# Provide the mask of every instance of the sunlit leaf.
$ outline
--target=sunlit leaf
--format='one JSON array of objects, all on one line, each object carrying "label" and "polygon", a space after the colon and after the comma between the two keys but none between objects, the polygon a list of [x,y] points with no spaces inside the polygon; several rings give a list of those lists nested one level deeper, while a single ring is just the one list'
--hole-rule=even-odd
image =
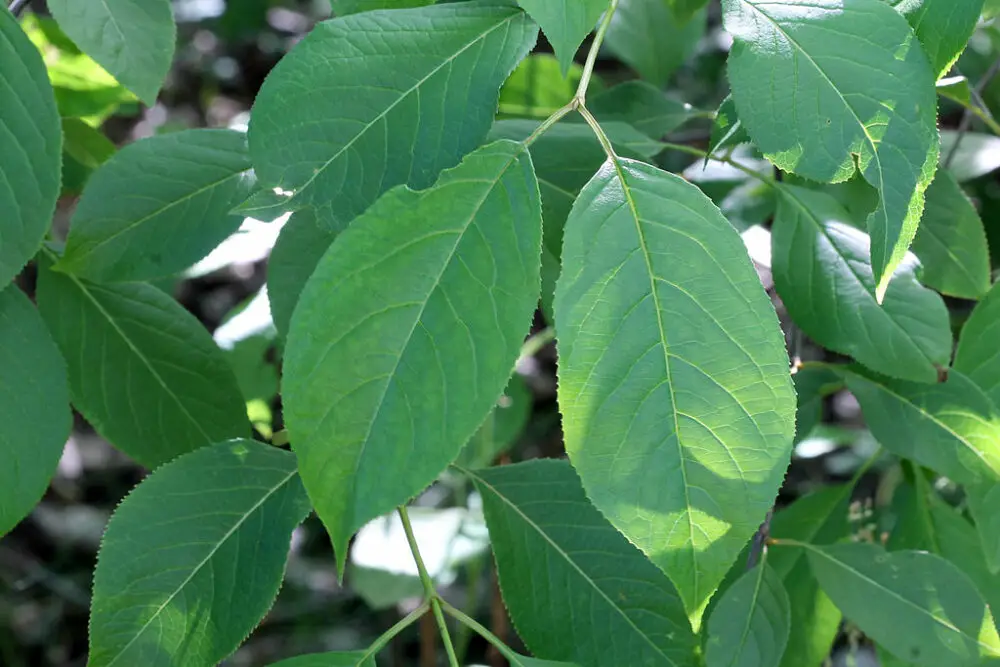
[{"label": "sunlit leaf", "polygon": [[984,4],[984,0],[890,0],[891,4],[904,16],[912,27],[930,61],[935,80],[947,73],[963,51],[979,20]]}]

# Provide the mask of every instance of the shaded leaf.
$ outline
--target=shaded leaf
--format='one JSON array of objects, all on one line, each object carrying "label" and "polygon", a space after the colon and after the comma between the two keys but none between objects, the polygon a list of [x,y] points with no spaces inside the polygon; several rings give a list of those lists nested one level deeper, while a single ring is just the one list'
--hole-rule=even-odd
[{"label": "shaded leaf", "polygon": [[725,98],[716,112],[712,126],[708,153],[712,155],[725,148],[731,148],[743,143],[750,143],[750,137],[739,118],[735,103],[731,94]]},{"label": "shaded leaf", "polygon": [[61,457],[72,424],[65,364],[41,318],[27,297],[13,284],[0,291],[0,366],[3,376],[0,386],[0,458],[4,463],[0,467],[0,536],[6,534],[26,516],[42,497]]},{"label": "shaded leaf", "polygon": [[764,562],[745,574],[725,592],[709,618],[705,660],[707,667],[773,667],[778,665],[784,653],[790,629],[790,608],[789,599],[781,579]]},{"label": "shaded leaf", "polygon": [[671,76],[692,53],[706,30],[706,12],[699,11],[688,21],[679,21],[665,0],[621,0],[606,34],[605,44],[608,50],[652,84],[662,87],[667,84]]},{"label": "shaded leaf", "polygon": [[492,464],[495,458],[515,444],[528,421],[531,412],[533,397],[530,390],[519,373],[515,372],[511,377],[506,389],[494,409],[492,414],[465,446],[455,463],[462,466],[472,468],[486,467]]},{"label": "shaded leaf", "polygon": [[930,61],[935,80],[947,73],[963,51],[977,24],[984,4],[984,0],[890,0],[895,7],[907,20],[912,27]]},{"label": "shaded leaf", "polygon": [[[583,68],[574,64],[564,75],[556,58],[549,54],[533,54],[521,61],[504,84],[500,91],[498,114],[502,117],[525,117],[544,119],[563,106],[574,96],[582,76]],[[601,84],[598,78],[592,78],[591,88],[600,88]]]},{"label": "shaded leaf", "polygon": [[244,403],[235,377],[224,355],[201,324],[168,295],[149,285],[138,283],[101,286],[43,268],[40,274],[37,297],[40,311],[67,363],[70,391],[73,404],[103,437],[150,469],[177,456],[218,441],[249,433]]},{"label": "shaded leaf", "polygon": [[990,266],[989,249],[983,224],[977,211],[952,174],[942,169],[927,190],[925,209],[912,249],[923,265],[921,280],[924,284],[950,296],[969,299],[981,299],[990,288]]},{"label": "shaded leaf", "polygon": [[7,91],[7,102],[0,106],[0,127],[5,128],[4,146],[0,153],[0,209],[6,212],[0,237],[0,289],[7,285],[36,253],[49,228],[60,191],[60,173],[62,142],[62,131],[54,97],[42,58],[9,11],[4,8],[0,10],[0,83]]},{"label": "shaded leaf", "polygon": [[333,226],[320,224],[314,211],[302,210],[294,213],[282,230],[268,260],[267,271],[268,294],[272,316],[276,329],[283,334],[287,334],[293,312],[303,288],[323,255],[341,230]]},{"label": "shaded leaf", "polygon": [[955,152],[948,169],[959,182],[966,182],[992,172],[1000,167],[1000,138],[992,135],[972,132],[967,132],[961,135],[961,141],[958,140],[959,134],[953,130],[942,130],[940,134],[941,142],[941,158],[942,162],[948,158],[958,141],[958,148]]},{"label": "shaded leaf", "polygon": [[841,612],[820,588],[807,562],[803,559],[784,577],[783,582],[788,595],[791,622],[787,645],[779,667],[802,667],[806,665],[820,665],[824,659],[828,657],[839,633],[842,617]]},{"label": "shaded leaf", "polygon": [[989,396],[995,405],[1000,406],[1000,357],[996,353],[996,345],[997,337],[1000,333],[1000,282],[992,287],[987,295],[977,306],[963,328],[955,355],[954,369],[965,374]]},{"label": "shaded leaf", "polygon": [[317,653],[298,656],[272,664],[271,667],[376,667],[374,656],[370,651],[356,651],[354,652],[339,652]]},{"label": "shaded leaf", "polygon": [[[780,168],[822,182],[846,181],[859,167],[866,180],[879,190],[879,205],[867,220],[876,293],[881,302],[894,270],[905,261],[906,252],[915,234],[923,206],[923,193],[933,178],[938,152],[934,79],[926,58],[904,18],[880,0],[820,0],[806,4],[794,1],[724,0],[724,22],[735,41],[729,57],[729,77],[741,121],[760,150]],[[791,91],[811,91],[800,100]],[[780,83],[795,80],[793,88]]]},{"label": "shaded leaf", "polygon": [[676,18],[681,22],[689,20],[699,11],[707,5],[710,0],[667,0]]},{"label": "shaded leaf", "polygon": [[847,386],[860,403],[869,427],[880,443],[895,454],[910,459],[960,483],[972,483],[995,479],[1000,473],[1000,413],[986,395],[971,381],[958,371],[951,370],[946,382],[930,384],[916,383],[887,379],[870,379],[855,373],[847,373]]},{"label": "shaded leaf", "polygon": [[271,608],[283,577],[292,530],[306,517],[311,509],[297,474],[294,455],[250,440],[233,440],[193,452],[156,470],[128,495],[112,517],[105,532],[95,574],[90,626],[90,666],[97,667],[116,665],[147,665],[151,667],[214,665],[233,652]]},{"label": "shaded leaf", "polygon": [[555,312],[559,351],[559,398],[568,452],[594,505],[676,583],[694,625],[745,541],[755,532],[773,501],[788,464],[794,430],[795,401],[783,338],[773,309],[750,262],[743,241],[706,196],[684,179],[633,160],[609,160],[581,193],[566,224],[562,275],[556,289]]},{"label": "shaded leaf", "polygon": [[806,367],[798,370],[793,376],[797,399],[796,428],[796,443],[808,437],[817,424],[821,422],[823,403],[825,398],[844,387],[844,381],[842,375],[832,369],[824,367]]},{"label": "shaded leaf", "polygon": [[257,176],[265,186],[295,192],[296,208],[312,205],[325,208],[334,227],[347,223],[393,186],[404,184],[420,190],[434,183],[441,170],[456,165],[462,156],[482,143],[494,118],[499,86],[535,43],[538,29],[519,8],[501,0],[478,0],[419,8],[359,14],[320,23],[280,61],[268,77],[255,102],[249,130],[250,151]]},{"label": "shaded leaf", "polygon": [[629,124],[652,138],[660,139],[690,120],[705,114],[686,103],[673,99],[654,86],[639,80],[634,80],[620,84],[590,99],[587,104],[588,108],[601,123],[609,121],[621,121]]},{"label": "shaded leaf", "polygon": [[47,5],[60,27],[72,41],[149,106],[153,105],[170,67],[174,54],[176,30],[169,0],[103,0],[99,2],[80,2],[76,0],[50,0]]},{"label": "shaded leaf", "polygon": [[75,211],[63,256],[56,269],[97,281],[137,281],[163,277],[177,273],[199,261],[240,226],[244,217],[229,213],[234,205],[249,195],[251,180],[247,172],[250,168],[245,135],[231,130],[197,129],[152,136],[124,147],[91,177]]},{"label": "shaded leaf", "polygon": [[852,357],[872,369],[891,376],[924,382],[937,381],[937,366],[947,366],[951,353],[952,339],[948,312],[941,297],[920,285],[917,279],[919,263],[912,254],[900,265],[881,305],[877,302],[875,281],[869,260],[868,235],[850,224],[848,214],[827,194],[794,186],[782,186],[772,233],[774,281],[779,294],[796,324],[811,338],[824,347]]},{"label": "shaded leaf", "polygon": [[386,9],[398,9],[420,7],[434,4],[435,0],[331,0],[332,9],[335,15],[340,16],[357,13]]},{"label": "shaded leaf", "polygon": [[518,632],[533,653],[586,665],[643,665],[673,667],[694,667],[694,640],[680,599],[671,582],[607,522],[588,500],[573,468],[565,461],[537,460],[499,467],[469,473],[482,497],[504,598]]},{"label": "shaded leaf", "polygon": [[[1000,573],[1000,485],[995,478],[986,482],[966,486],[966,495],[969,505],[969,509],[975,523],[988,569],[994,575]],[[1000,439],[1000,426],[996,436]]]},{"label": "shaded leaf", "polygon": [[519,4],[539,25],[553,47],[564,75],[568,72],[573,59],[583,40],[595,27],[598,21],[608,6],[607,0],[518,0]]},{"label": "shaded leaf", "polygon": [[98,168],[116,153],[116,147],[103,133],[77,118],[62,118],[62,125],[64,144],[64,149],[67,154],[91,170]]},{"label": "shaded leaf", "polygon": [[523,145],[502,140],[471,153],[460,166],[443,174],[435,187],[418,193],[402,186],[385,195],[362,217],[352,223],[334,242],[307,283],[293,315],[286,349],[283,388],[285,417],[307,490],[331,536],[342,567],[349,537],[367,521],[396,507],[427,486],[457,455],[488,414],[507,383],[538,300],[541,208],[531,161]]},{"label": "shaded leaf", "polygon": [[1000,645],[990,612],[969,578],[948,561],[927,552],[903,551],[888,553],[876,545],[857,543],[808,548],[809,561],[822,587],[839,608],[867,634],[896,656],[916,664],[932,666],[978,664],[979,658],[1000,656]]}]

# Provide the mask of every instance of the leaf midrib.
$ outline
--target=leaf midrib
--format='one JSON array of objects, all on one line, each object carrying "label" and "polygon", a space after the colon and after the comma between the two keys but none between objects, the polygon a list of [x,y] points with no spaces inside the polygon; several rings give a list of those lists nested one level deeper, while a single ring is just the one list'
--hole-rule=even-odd
[{"label": "leaf midrib", "polygon": [[297,469],[294,469],[269,490],[248,510],[241,517],[212,548],[206,556],[192,569],[190,573],[155,611],[146,622],[135,634],[131,640],[107,663],[107,667],[112,667],[143,634],[150,625],[166,607],[186,586],[240,527],[272,496],[292,479],[297,473]]}]

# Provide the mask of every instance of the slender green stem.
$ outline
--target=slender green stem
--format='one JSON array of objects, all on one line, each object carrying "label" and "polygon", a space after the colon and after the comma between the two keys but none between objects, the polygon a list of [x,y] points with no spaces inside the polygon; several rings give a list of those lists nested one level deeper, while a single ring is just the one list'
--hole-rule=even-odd
[{"label": "slender green stem", "polygon": [[728,155],[713,155],[701,149],[689,145],[666,142],[660,142],[663,148],[727,164],[760,181],[772,187],[777,187],[777,181],[772,176],[755,171],[751,168],[733,159]]},{"label": "slender green stem", "polygon": [[441,605],[444,611],[461,623],[470,628],[482,637],[492,645],[506,658],[512,663],[517,664],[521,662],[520,656],[495,635],[484,626],[468,615],[446,602],[442,600]]},{"label": "slender green stem", "polygon": [[519,357],[524,358],[530,357],[536,354],[549,343],[555,339],[555,332],[554,328],[550,326],[538,332],[527,339],[522,346]]},{"label": "slender green stem", "polygon": [[603,149],[610,159],[617,161],[617,156],[609,139],[596,119],[585,106],[580,106],[578,110],[595,134]]},{"label": "slender green stem", "polygon": [[577,108],[576,99],[568,103],[555,112],[540,124],[524,142],[524,146],[530,146],[537,138],[543,134],[560,120]]},{"label": "slender green stem", "polygon": [[376,655],[396,636],[405,629],[414,623],[426,613],[430,607],[429,601],[424,601],[420,606],[394,625],[381,635],[374,641],[366,652],[366,658]]},{"label": "slender green stem", "polygon": [[587,56],[580,81],[576,92],[575,99],[579,101],[580,107],[585,104],[587,90],[592,76],[596,61],[597,56],[613,17],[619,4],[619,0],[611,0],[609,7],[605,14],[596,34]]},{"label": "slender green stem", "polygon": [[441,607],[442,601],[435,588],[433,581],[428,572],[422,558],[408,514],[406,506],[399,506],[398,511],[410,549],[418,570],[419,577],[425,592],[426,599],[433,613],[439,629],[440,634],[448,656],[450,667],[460,667]]}]

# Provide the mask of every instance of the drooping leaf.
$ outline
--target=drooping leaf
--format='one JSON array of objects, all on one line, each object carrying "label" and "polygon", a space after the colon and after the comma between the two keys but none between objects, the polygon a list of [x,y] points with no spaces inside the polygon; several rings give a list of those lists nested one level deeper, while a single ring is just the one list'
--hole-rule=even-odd
[{"label": "drooping leaf", "polygon": [[992,287],[987,295],[977,306],[963,328],[955,355],[954,369],[964,374],[981,388],[991,399],[995,405],[1000,406],[1000,357],[996,353],[996,345],[997,337],[1000,333],[1000,282]]},{"label": "drooping leaf", "polygon": [[355,651],[353,652],[339,652],[317,653],[298,656],[274,663],[269,667],[376,667],[374,655],[368,651]]},{"label": "drooping leaf", "polygon": [[553,47],[564,75],[568,72],[573,59],[583,40],[595,27],[601,16],[608,6],[607,0],[517,0],[520,5],[539,25]]},{"label": "drooping leaf", "polygon": [[565,462],[537,460],[469,473],[481,495],[494,550],[503,596],[518,632],[533,653],[554,659],[574,661],[582,665],[647,665],[659,667],[694,667],[694,639],[677,592],[669,580],[607,522],[588,500],[573,468]]},{"label": "drooping leaf", "polygon": [[567,222],[563,252],[563,272],[555,293],[555,314],[559,353],[559,402],[563,418],[566,448],[593,503],[676,584],[695,626],[710,596],[747,540],[755,532],[773,501],[788,464],[794,430],[795,401],[782,334],[741,238],[706,197],[684,179],[633,160],[609,160],[579,195]]},{"label": "drooping leaf", "polygon": [[989,250],[983,224],[975,208],[951,173],[941,170],[926,192],[925,210],[912,249],[923,265],[921,280],[924,284],[950,296],[969,299],[981,299],[990,289],[990,265]]},{"label": "drooping leaf", "polygon": [[896,10],[904,16],[912,27],[930,61],[935,80],[939,79],[949,71],[964,49],[978,22],[984,5],[984,0],[890,0]]},{"label": "drooping leaf", "polygon": [[286,352],[283,390],[286,420],[293,448],[298,452],[304,483],[333,540],[339,562],[343,564],[348,539],[362,524],[402,503],[424,488],[454,459],[491,410],[509,378],[538,300],[541,239],[541,206],[531,161],[523,145],[502,140],[475,151],[454,169],[447,171],[433,188],[418,193],[401,186],[381,198],[366,214],[352,223],[331,246],[308,281],[292,317]]},{"label": "drooping leaf", "polygon": [[216,664],[232,653],[257,625],[273,603],[283,577],[292,531],[311,510],[297,473],[293,454],[250,440],[231,440],[186,455],[154,471],[119,506],[106,529],[95,574],[90,626],[90,667],[145,665],[151,667],[186,667]]},{"label": "drooping leaf", "polygon": [[249,434],[249,425],[237,381],[224,355],[201,324],[169,296],[150,285],[135,283],[107,286],[97,285],[44,268],[40,273],[37,298],[40,311],[66,361],[72,402],[103,437],[150,469],[187,452],[226,439]]},{"label": "drooping leaf", "polygon": [[[954,156],[949,164],[948,169],[959,182],[966,182],[992,172],[1000,168],[1000,138],[992,135],[972,132],[968,132],[961,134],[954,130],[942,130],[940,134],[942,163],[955,151]],[[958,142],[958,149],[953,148]]]},{"label": "drooping leaf", "polygon": [[896,656],[912,663],[937,667],[941,665],[977,665],[981,658],[1000,657],[1000,644],[989,609],[969,578],[948,561],[927,552],[913,551],[885,552],[879,545],[856,543],[807,548],[809,562],[823,589],[844,613],[868,635]]},{"label": "drooping leaf", "polygon": [[705,11],[699,11],[688,21],[679,21],[669,6],[667,0],[621,0],[606,34],[605,45],[617,57],[632,68],[644,79],[655,85],[662,87],[667,84],[671,76],[691,54],[705,32],[707,16]]},{"label": "drooping leaf", "polygon": [[586,105],[599,121],[621,121],[629,124],[652,138],[659,139],[691,120],[704,114],[686,103],[676,100],[650,84],[638,79],[620,84],[590,99]]},{"label": "drooping leaf", "polygon": [[49,0],[48,7],[58,22],[60,27],[72,41],[150,107],[154,104],[172,62],[175,48],[176,30],[170,0],[103,0],[99,2],[80,2],[76,0]]},{"label": "drooping leaf", "polygon": [[[974,519],[987,566],[992,574],[1000,573],[1000,482],[995,478],[986,482],[966,486],[966,495],[969,505],[970,513]],[[1000,428],[998,428],[996,437],[1000,438]]]},{"label": "drooping leaf", "polygon": [[[501,118],[510,117],[522,117],[543,120],[567,103],[574,95],[582,77],[583,67],[573,64],[565,75],[557,59],[549,54],[533,54],[521,61],[504,84],[500,91],[498,114]],[[591,81],[591,89],[602,87],[599,78],[595,77]]]},{"label": "drooping leaf", "polygon": [[721,104],[715,115],[712,128],[708,153],[712,155],[725,148],[731,148],[750,141],[749,135],[739,118],[735,103],[732,95],[728,95]]},{"label": "drooping leaf", "polygon": [[61,457],[72,424],[65,364],[42,320],[26,296],[13,284],[0,291],[0,366],[3,376],[0,386],[0,458],[4,463],[0,467],[0,537],[8,532],[27,515],[42,497]]},{"label": "drooping leaf", "polygon": [[833,370],[825,367],[815,368],[810,367],[798,370],[793,377],[797,397],[796,430],[796,443],[808,437],[813,429],[821,421],[823,403],[824,399],[844,386],[844,381],[841,375]]},{"label": "drooping leaf", "polygon": [[281,232],[269,258],[267,272],[268,293],[272,316],[276,329],[283,334],[287,334],[293,312],[303,288],[315,269],[320,259],[341,230],[320,224],[314,211],[302,210],[293,214]]},{"label": "drooping leaf", "polygon": [[356,217],[391,187],[402,184],[421,190],[434,183],[441,170],[456,165],[462,156],[481,144],[493,122],[499,86],[535,43],[538,29],[521,9],[501,0],[478,0],[419,8],[359,14],[322,22],[275,67],[256,98],[249,130],[250,151],[257,176],[264,185],[294,192],[298,209],[310,205],[327,209],[331,225],[342,225]]},{"label": "drooping leaf", "polygon": [[63,256],[55,269],[100,282],[149,280],[178,273],[201,259],[239,227],[244,217],[230,214],[232,207],[249,196],[251,181],[247,173],[250,167],[245,134],[231,130],[197,129],[157,135],[126,146],[92,176],[75,211]]},{"label": "drooping leaf", "polygon": [[938,153],[934,75],[906,20],[881,0],[819,0],[805,4],[798,1],[724,0],[724,22],[735,41],[729,57],[729,78],[741,122],[762,152],[780,168],[822,182],[846,181],[858,167],[867,181],[879,190],[879,205],[867,220],[876,293],[880,303],[893,273],[902,262],[915,234],[923,206],[923,192],[933,179]]},{"label": "drooping leaf", "polygon": [[899,266],[881,305],[877,302],[875,281],[869,260],[868,236],[849,223],[849,215],[827,194],[794,186],[782,186],[772,233],[772,267],[777,290],[794,321],[811,338],[828,349],[848,355],[876,371],[892,376],[923,382],[934,382],[937,378],[937,366],[946,366],[950,358],[952,341],[948,312],[941,297],[920,285],[916,276],[919,264],[913,254]]},{"label": "drooping leaf", "polygon": [[10,12],[3,8],[0,13],[0,83],[6,91],[6,102],[0,105],[0,127],[6,128],[3,148],[0,152],[0,209],[6,212],[0,228],[0,290],[12,280],[37,251],[50,225],[60,190],[60,173],[62,142],[62,131],[53,93],[41,55],[27,38]]},{"label": "drooping leaf", "polygon": [[1000,411],[976,385],[958,371],[951,370],[945,382],[929,384],[886,379],[871,379],[855,373],[847,373],[847,385],[859,402],[871,431],[883,446],[900,456],[910,459],[960,483],[975,483],[996,478],[1000,473]]},{"label": "drooping leaf", "polygon": [[764,561],[747,573],[725,592],[709,618],[705,660],[707,667],[777,667],[784,653],[790,629],[790,607],[788,595],[780,578]]}]

